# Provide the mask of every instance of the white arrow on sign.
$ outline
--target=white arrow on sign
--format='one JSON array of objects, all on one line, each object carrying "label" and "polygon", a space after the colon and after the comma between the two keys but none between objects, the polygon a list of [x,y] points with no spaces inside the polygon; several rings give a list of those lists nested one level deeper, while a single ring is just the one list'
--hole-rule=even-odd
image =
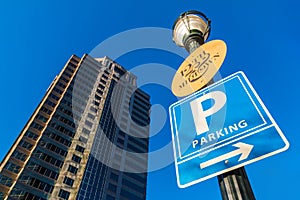
[{"label": "white arrow on sign", "polygon": [[200,164],[200,168],[202,169],[210,166],[215,164],[233,157],[238,155],[241,154],[241,155],[238,161],[243,161],[241,160],[247,159],[250,153],[253,148],[253,145],[251,145],[244,143],[240,142],[233,145],[233,146],[238,148],[238,149],[228,153],[212,159],[207,161]]}]

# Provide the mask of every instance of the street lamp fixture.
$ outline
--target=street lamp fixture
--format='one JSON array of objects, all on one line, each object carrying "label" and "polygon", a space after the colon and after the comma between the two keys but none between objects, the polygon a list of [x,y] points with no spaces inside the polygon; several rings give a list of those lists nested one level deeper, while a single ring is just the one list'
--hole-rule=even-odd
[{"label": "street lamp fixture", "polygon": [[209,36],[211,28],[210,24],[211,22],[204,14],[198,11],[192,10],[193,11],[188,11],[181,14],[176,20],[173,26],[173,40],[178,46],[183,47],[190,53],[194,51],[194,50],[205,42]]}]

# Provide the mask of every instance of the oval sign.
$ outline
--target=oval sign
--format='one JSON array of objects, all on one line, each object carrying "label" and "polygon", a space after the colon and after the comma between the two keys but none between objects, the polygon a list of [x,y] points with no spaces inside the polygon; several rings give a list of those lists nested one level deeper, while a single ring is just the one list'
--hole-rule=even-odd
[{"label": "oval sign", "polygon": [[172,90],[173,94],[180,97],[188,95],[200,89],[206,85],[214,76],[217,72],[221,66],[225,58],[227,50],[226,43],[221,40],[214,40],[200,46],[186,58],[177,71],[173,79],[172,86]]}]

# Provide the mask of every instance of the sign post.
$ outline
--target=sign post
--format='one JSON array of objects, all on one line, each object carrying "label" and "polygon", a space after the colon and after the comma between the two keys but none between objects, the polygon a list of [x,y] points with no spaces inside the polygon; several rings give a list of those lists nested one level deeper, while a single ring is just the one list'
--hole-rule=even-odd
[{"label": "sign post", "polygon": [[[210,21],[203,13],[196,11],[189,11],[180,15],[175,22],[173,28],[173,40],[177,45],[185,48],[190,53],[194,52],[200,45],[204,44],[205,40],[209,37],[210,31]],[[255,198],[245,171],[243,167],[241,167],[218,176],[218,179],[223,200],[235,200],[239,199],[254,200]],[[234,149],[222,155],[220,155],[205,162],[200,164],[199,168],[207,169],[214,165],[222,162],[226,165],[230,164],[229,159],[240,156],[239,160],[243,160],[247,159],[253,147],[249,144],[240,143],[236,143],[232,145]],[[202,66],[191,72],[189,71],[183,71],[189,73],[188,75],[193,77],[200,76],[199,73],[206,73]],[[188,89],[183,89],[186,83],[194,81],[187,78],[178,89],[179,96],[184,96]],[[205,125],[204,120],[196,116],[196,122],[202,125]],[[201,89],[202,85],[213,83],[209,80],[203,80],[200,87],[197,89]],[[207,130],[207,126],[200,126],[201,127],[197,127],[197,134],[200,133],[203,127]],[[191,145],[197,145],[200,141],[193,141]],[[205,117],[209,113],[202,110]],[[178,164],[175,168],[178,176]],[[176,129],[172,123],[172,130]],[[194,107],[200,106],[194,103]],[[205,140],[203,139],[202,143],[204,144]],[[180,92],[182,88],[184,92]],[[175,139],[173,134],[172,133],[173,139]],[[212,61],[210,58],[208,61]],[[197,114],[191,114],[195,116]],[[211,134],[210,138],[213,138]],[[201,145],[201,138],[200,143]]]}]

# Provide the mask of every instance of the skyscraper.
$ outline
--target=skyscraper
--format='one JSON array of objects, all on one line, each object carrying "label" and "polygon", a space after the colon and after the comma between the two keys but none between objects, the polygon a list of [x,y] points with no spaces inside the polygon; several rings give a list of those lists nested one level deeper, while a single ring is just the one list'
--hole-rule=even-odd
[{"label": "skyscraper", "polygon": [[146,199],[146,189],[148,157],[147,158],[150,115],[150,96],[136,87],[136,81],[137,77],[107,57],[97,60],[85,54],[81,59],[73,54],[63,69],[49,87],[44,97],[34,112],[11,148],[1,163],[0,170],[0,199],[34,199],[38,200],[47,199],[120,199],[141,200]]}]

